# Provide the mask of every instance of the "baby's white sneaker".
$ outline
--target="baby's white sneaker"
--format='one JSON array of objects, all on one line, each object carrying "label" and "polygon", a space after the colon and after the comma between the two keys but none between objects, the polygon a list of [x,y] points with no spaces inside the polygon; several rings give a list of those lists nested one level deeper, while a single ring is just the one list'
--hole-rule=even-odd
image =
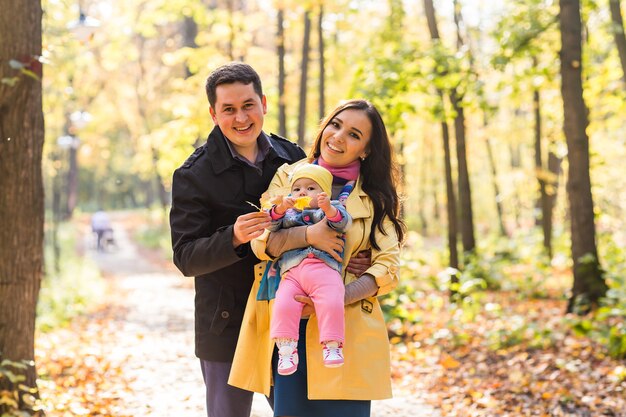
[{"label": "baby's white sneaker", "polygon": [[278,374],[283,375],[290,375],[294,373],[297,369],[298,364],[299,360],[297,349],[287,345],[288,346],[282,346],[278,351],[279,358],[278,359]]},{"label": "baby's white sneaker", "polygon": [[331,341],[324,344],[323,351],[323,362],[326,367],[338,367],[344,365],[343,349],[343,345],[340,343],[335,341]]}]

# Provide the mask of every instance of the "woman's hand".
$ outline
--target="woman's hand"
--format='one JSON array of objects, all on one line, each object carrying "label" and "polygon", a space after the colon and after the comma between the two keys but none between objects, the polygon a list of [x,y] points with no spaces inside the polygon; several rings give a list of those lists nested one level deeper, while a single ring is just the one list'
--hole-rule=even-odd
[{"label": "woman's hand", "polygon": [[339,233],[328,226],[326,219],[308,227],[307,226],[306,235],[306,240],[308,244],[319,250],[326,252],[339,262],[343,262],[340,253],[343,251],[344,243]]},{"label": "woman's hand", "polygon": [[349,262],[346,268],[347,272],[351,273],[358,277],[359,277],[366,271],[371,267],[371,251],[370,249],[359,252],[355,256],[350,258]]},{"label": "woman's hand", "polygon": [[302,311],[301,318],[308,318],[310,315],[315,313],[315,310],[314,305],[312,301],[309,297],[301,295],[297,295],[293,297],[295,300],[304,304],[303,310]]}]

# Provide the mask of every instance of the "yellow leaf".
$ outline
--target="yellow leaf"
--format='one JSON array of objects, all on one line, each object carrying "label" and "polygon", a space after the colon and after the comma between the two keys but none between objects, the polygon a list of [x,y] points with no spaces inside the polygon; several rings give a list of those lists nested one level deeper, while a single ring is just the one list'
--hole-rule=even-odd
[{"label": "yellow leaf", "polygon": [[270,197],[268,192],[264,192],[261,196],[260,198],[260,202],[261,206],[260,210],[266,210],[272,207],[272,205],[270,201]]},{"label": "yellow leaf", "polygon": [[268,192],[266,192],[261,195],[260,202],[261,205],[260,210],[269,210],[272,206],[277,205],[281,203],[283,199],[283,195],[278,195],[273,197],[272,198]]},{"label": "yellow leaf", "polygon": [[472,398],[476,401],[482,398],[485,395],[481,392],[479,391],[475,391],[471,390],[469,392]]},{"label": "yellow leaf", "polygon": [[460,366],[460,363],[451,356],[447,354],[444,354],[440,360],[440,364],[445,368],[448,369],[452,369],[456,368]]},{"label": "yellow leaf", "polygon": [[284,198],[282,195],[278,195],[274,197],[273,197],[269,200],[270,206],[270,207],[273,205],[278,205],[282,203]]},{"label": "yellow leaf", "polygon": [[304,197],[298,197],[295,202],[294,207],[294,208],[298,210],[302,210],[309,206],[311,201],[311,197],[306,196]]}]

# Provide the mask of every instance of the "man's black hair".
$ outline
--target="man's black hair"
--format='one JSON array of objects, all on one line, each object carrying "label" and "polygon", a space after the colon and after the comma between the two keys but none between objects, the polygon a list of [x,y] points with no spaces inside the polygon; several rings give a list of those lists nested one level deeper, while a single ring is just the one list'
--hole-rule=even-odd
[{"label": "man's black hair", "polygon": [[214,108],[216,101],[216,90],[219,85],[226,84],[230,84],[238,82],[242,83],[246,85],[252,83],[255,91],[261,98],[263,95],[262,86],[260,78],[258,74],[250,65],[240,62],[232,62],[215,69],[208,77],[206,83],[206,93],[211,107]]}]

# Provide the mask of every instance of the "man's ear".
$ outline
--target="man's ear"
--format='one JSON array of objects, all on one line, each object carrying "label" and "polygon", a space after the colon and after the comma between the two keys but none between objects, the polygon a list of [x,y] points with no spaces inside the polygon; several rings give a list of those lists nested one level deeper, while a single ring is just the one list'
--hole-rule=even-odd
[{"label": "man's ear", "polygon": [[267,102],[266,97],[264,94],[261,98],[263,111],[263,114],[266,114],[267,112]]},{"label": "man's ear", "polygon": [[211,105],[209,108],[209,109],[211,117],[214,123],[217,125],[218,123],[216,116],[215,111]]}]

